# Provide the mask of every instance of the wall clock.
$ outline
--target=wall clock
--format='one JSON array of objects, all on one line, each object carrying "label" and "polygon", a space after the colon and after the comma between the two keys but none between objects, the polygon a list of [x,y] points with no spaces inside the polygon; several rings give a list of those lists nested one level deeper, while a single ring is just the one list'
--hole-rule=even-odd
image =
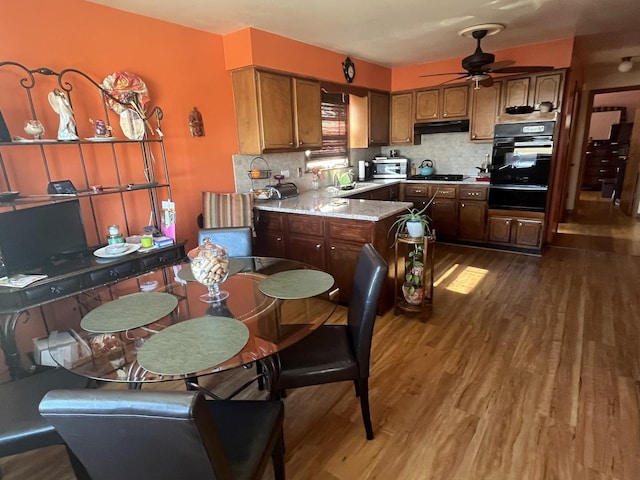
[{"label": "wall clock", "polygon": [[354,64],[348,56],[343,63],[342,63],[344,75],[347,82],[348,83],[352,83],[355,76],[355,66]]}]

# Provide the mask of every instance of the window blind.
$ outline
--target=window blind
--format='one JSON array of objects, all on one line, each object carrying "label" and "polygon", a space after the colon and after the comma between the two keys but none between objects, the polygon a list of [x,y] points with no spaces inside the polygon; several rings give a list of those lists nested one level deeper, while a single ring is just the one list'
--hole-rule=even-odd
[{"label": "window blind", "polygon": [[323,92],[321,104],[322,130],[323,141],[322,142],[322,148],[311,152],[310,160],[320,160],[343,159],[347,158],[348,150],[347,111],[348,106],[345,97],[340,93],[329,93]]}]

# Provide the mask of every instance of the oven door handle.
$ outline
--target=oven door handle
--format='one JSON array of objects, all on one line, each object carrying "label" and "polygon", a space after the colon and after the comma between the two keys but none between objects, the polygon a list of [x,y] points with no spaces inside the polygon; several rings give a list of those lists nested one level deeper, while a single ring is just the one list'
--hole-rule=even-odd
[{"label": "oven door handle", "polygon": [[490,187],[491,189],[514,190],[522,190],[543,191],[548,190],[548,186],[544,185],[499,185],[491,184]]},{"label": "oven door handle", "polygon": [[513,147],[533,147],[540,148],[538,147],[549,148],[553,148],[553,143],[547,142],[515,142]]}]

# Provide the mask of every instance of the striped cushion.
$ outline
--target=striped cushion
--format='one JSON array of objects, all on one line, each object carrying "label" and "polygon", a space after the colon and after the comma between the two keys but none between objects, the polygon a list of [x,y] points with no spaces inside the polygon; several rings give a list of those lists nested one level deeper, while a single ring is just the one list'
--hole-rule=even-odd
[{"label": "striped cushion", "polygon": [[253,229],[253,196],[249,193],[225,193],[203,192],[203,228],[213,228],[239,226],[249,226]]}]

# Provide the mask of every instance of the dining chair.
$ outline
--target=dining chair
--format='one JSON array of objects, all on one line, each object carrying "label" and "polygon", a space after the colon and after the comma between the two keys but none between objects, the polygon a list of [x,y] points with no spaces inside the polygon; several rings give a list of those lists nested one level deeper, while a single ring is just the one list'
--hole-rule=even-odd
[{"label": "dining chair", "polygon": [[[53,389],[67,388],[80,389],[89,386],[89,381],[85,378],[72,373],[61,367],[56,368],[39,367],[45,370],[7,383],[0,384],[0,457],[5,457],[49,446],[64,444],[63,440],[50,423],[39,414],[38,409],[39,402],[46,393]],[[67,446],[67,450],[72,467],[78,479],[90,479],[82,465]]]},{"label": "dining chair", "polygon": [[202,228],[200,228],[198,236],[198,244],[200,245],[204,242],[205,238],[209,238],[214,244],[225,246],[228,250],[228,257],[243,257],[252,255],[252,236],[251,227],[247,226],[239,227]]},{"label": "dining chair", "polygon": [[271,455],[276,480],[284,480],[284,444],[282,434],[284,407],[281,401],[244,401],[206,400],[200,392],[120,390],[103,390],[90,391],[82,390],[57,390],[47,393],[40,403],[40,412],[56,429],[85,467],[93,480],[111,480],[115,478],[127,478],[141,480],[173,480],[181,478],[228,480],[261,479]]},{"label": "dining chair", "polygon": [[275,389],[275,397],[279,399],[285,389],[352,380],[355,385],[356,394],[360,399],[361,412],[368,440],[374,438],[370,415],[368,392],[368,384],[371,346],[378,299],[387,275],[388,265],[371,243],[364,245],[359,254],[354,272],[352,293],[348,306],[347,325],[322,325],[311,334],[279,353],[280,370]]}]

